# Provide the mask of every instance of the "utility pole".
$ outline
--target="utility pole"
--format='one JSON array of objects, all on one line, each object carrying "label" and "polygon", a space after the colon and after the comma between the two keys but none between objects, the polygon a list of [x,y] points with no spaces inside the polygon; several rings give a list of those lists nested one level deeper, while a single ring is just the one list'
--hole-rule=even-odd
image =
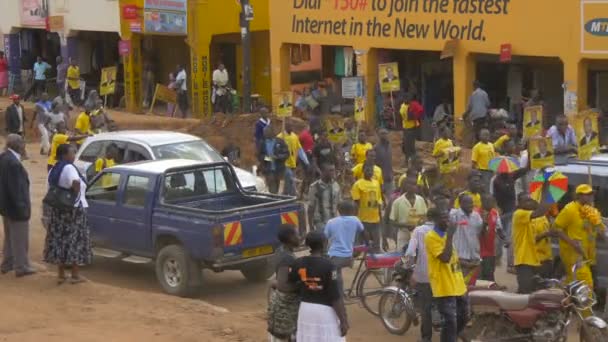
[{"label": "utility pole", "polygon": [[242,57],[243,64],[242,68],[243,86],[243,101],[242,105],[243,111],[247,113],[251,110],[251,47],[250,26],[249,21],[253,20],[253,9],[250,4],[250,0],[240,0],[241,5],[240,22],[242,42],[243,59]]}]

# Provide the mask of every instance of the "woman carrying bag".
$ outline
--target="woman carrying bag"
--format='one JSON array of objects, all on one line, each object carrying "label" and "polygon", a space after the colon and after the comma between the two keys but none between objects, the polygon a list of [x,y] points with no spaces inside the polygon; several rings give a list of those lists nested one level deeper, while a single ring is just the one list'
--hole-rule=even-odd
[{"label": "woman carrying bag", "polygon": [[44,255],[44,261],[58,266],[58,284],[64,284],[68,279],[65,274],[66,267],[71,269],[70,283],[75,284],[86,281],[80,276],[79,267],[90,264],[92,260],[91,242],[86,211],[88,204],[85,197],[86,189],[86,181],[73,164],[75,157],[76,149],[73,145],[64,144],[57,147],[57,162],[50,172],[48,178],[49,190],[43,202],[51,208],[50,220],[45,241]]}]

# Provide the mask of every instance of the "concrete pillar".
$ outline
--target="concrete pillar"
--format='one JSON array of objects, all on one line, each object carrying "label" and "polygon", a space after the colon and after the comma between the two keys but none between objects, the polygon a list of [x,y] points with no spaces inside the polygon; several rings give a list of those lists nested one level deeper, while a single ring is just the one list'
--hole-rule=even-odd
[{"label": "concrete pillar", "polygon": [[365,85],[366,108],[365,115],[366,122],[371,125],[375,125],[376,117],[376,88],[378,83],[377,60],[377,50],[373,49],[365,50],[367,49],[357,49],[355,46],[355,50],[363,53],[356,55],[357,61],[357,68],[358,76],[363,77]]},{"label": "concrete pillar", "polygon": [[465,112],[468,104],[468,99],[473,89],[473,83],[476,77],[476,65],[474,55],[466,51],[462,51],[462,48],[457,48],[453,58],[454,109],[455,129],[455,137],[459,139],[463,139],[465,126],[463,121],[461,120],[464,112]]},{"label": "concrete pillar", "polygon": [[4,34],[4,48],[5,56],[8,62],[9,78],[9,86],[8,90],[10,94],[21,89],[21,81],[20,44],[19,34]]},{"label": "concrete pillar", "polygon": [[212,68],[210,58],[210,40],[208,39],[196,41],[195,48],[191,48],[191,80],[190,84],[191,104],[191,110],[194,117],[208,117],[212,115],[212,111],[211,96],[212,92],[211,79]]},{"label": "concrete pillar", "polygon": [[61,55],[66,62],[71,58],[79,59],[78,58],[78,38],[75,36],[70,36],[63,39],[61,39]]},{"label": "concrete pillar", "polygon": [[[573,114],[588,107],[588,91],[587,87],[588,81],[588,60],[568,59],[563,60],[564,70],[564,76],[565,96],[567,92],[572,92],[576,94],[577,98],[575,106],[575,111],[569,113],[567,112],[568,104],[564,103],[564,110],[566,115]],[[568,101],[568,96],[566,96],[565,101]]]},{"label": "concrete pillar", "polygon": [[141,36],[138,34],[133,34],[130,36],[131,44],[131,51],[129,55],[123,57],[124,65],[125,91],[126,106],[127,111],[137,113],[142,112],[142,66],[141,43]]},{"label": "concrete pillar", "polygon": [[290,89],[290,56],[289,45],[274,41],[271,33],[271,69],[272,91],[272,100],[273,108],[279,103],[278,95],[279,93]]}]

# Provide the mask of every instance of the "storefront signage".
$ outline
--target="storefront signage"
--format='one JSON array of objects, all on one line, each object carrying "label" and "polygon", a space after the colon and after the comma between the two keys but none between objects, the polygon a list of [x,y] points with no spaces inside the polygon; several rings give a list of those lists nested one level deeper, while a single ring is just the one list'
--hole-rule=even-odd
[{"label": "storefront signage", "polygon": [[360,97],[364,96],[363,91],[363,77],[346,77],[342,79],[342,97],[348,99],[355,99],[356,97]]},{"label": "storefront signage", "polygon": [[130,54],[131,50],[131,41],[129,40],[120,40],[118,43],[118,48],[120,57],[121,56],[125,56]]},{"label": "storefront signage", "polygon": [[581,47],[582,53],[599,54],[608,54],[608,0],[583,0],[581,3]]},{"label": "storefront signage", "polygon": [[510,44],[502,44],[500,48],[500,54],[499,61],[502,63],[510,62],[512,58],[512,45]]},{"label": "storefront signage", "polygon": [[49,16],[48,19],[48,31],[53,32],[59,32],[63,31],[64,27],[64,17],[62,16]]},{"label": "storefront signage", "polygon": [[178,34],[183,35],[187,34],[187,0],[144,0],[144,30],[148,33],[171,34]]},{"label": "storefront signage", "polygon": [[[510,15],[512,0],[494,0],[490,1],[470,0],[438,0],[432,1],[410,0],[289,0],[291,11],[287,14],[290,18],[291,33],[346,37],[359,37],[449,40],[486,41],[487,27],[491,18]],[[372,15],[353,15],[356,13],[369,13]]]},{"label": "storefront signage", "polygon": [[21,25],[28,27],[46,28],[46,20],[48,16],[49,10],[48,4],[48,0],[21,0],[20,15],[21,21]]},{"label": "storefront signage", "polygon": [[142,32],[142,23],[139,21],[132,21],[129,23],[130,31],[133,32]]},{"label": "storefront signage", "polygon": [[131,5],[124,5],[122,9],[123,19],[128,20],[134,20],[139,18],[139,8],[135,5],[129,4]]}]

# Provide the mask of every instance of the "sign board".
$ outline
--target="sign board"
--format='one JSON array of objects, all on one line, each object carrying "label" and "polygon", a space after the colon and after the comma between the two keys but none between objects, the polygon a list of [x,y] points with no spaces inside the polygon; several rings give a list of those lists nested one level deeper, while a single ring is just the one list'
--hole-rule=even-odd
[{"label": "sign board", "polygon": [[103,68],[101,72],[100,83],[100,88],[99,95],[104,96],[115,93],[116,85],[117,67],[111,67]]},{"label": "sign board", "polygon": [[48,19],[48,31],[53,32],[60,32],[64,30],[64,16],[49,16]]},{"label": "sign board", "polygon": [[342,79],[342,97],[348,99],[355,99],[356,97],[360,97],[364,96],[363,91],[363,77],[346,77]]},{"label": "sign board", "polygon": [[125,56],[130,54],[131,50],[131,41],[129,40],[120,40],[118,43],[118,48],[120,57],[121,56]]},{"label": "sign board", "polygon": [[21,25],[27,27],[46,28],[46,20],[48,16],[49,11],[48,0],[20,0],[21,5],[20,8],[20,13]]},{"label": "sign board", "polygon": [[453,57],[455,55],[457,48],[458,44],[458,40],[449,40],[445,42],[444,47],[441,53],[440,58],[440,59],[444,59]]},{"label": "sign board", "polygon": [[279,96],[279,100],[277,110],[277,116],[280,117],[288,117],[292,116],[293,112],[293,92],[289,91],[285,91],[287,92],[281,92]]},{"label": "sign board", "polygon": [[135,32],[137,33],[142,32],[142,23],[139,21],[130,21],[129,25],[130,29],[131,32]]},{"label": "sign board", "polygon": [[502,44],[500,48],[500,54],[499,61],[502,63],[506,63],[511,61],[512,59],[512,45],[510,44]]},{"label": "sign board", "polygon": [[144,0],[144,31],[147,33],[167,34],[186,35],[187,33],[187,0],[173,0],[169,1],[163,0]]},{"label": "sign board", "polygon": [[136,5],[130,4],[122,6],[122,15],[123,19],[128,20],[134,20],[139,18],[139,9]]},{"label": "sign board", "polygon": [[580,25],[581,35],[581,52],[589,54],[608,54],[608,0],[581,0],[581,21]]},{"label": "sign board", "polygon": [[529,147],[529,153],[531,164],[531,169],[541,169],[546,167],[550,167],[555,165],[555,159],[552,140],[550,137],[537,137],[539,136],[530,138]]},{"label": "sign board", "polygon": [[[173,90],[166,86],[162,84],[156,84],[156,86],[154,94],[148,113],[152,112],[156,104],[156,100],[162,101],[166,103],[177,104],[177,93]],[[174,106],[174,111],[178,107]]]},{"label": "sign board", "polygon": [[400,84],[398,64],[394,62],[392,63],[379,64],[378,68],[379,70],[379,76],[380,88],[382,93],[388,93],[398,91],[400,90]]},{"label": "sign board", "polygon": [[598,120],[599,114],[591,109],[587,111],[584,111],[575,116],[574,121],[574,128],[576,133],[578,148],[578,158],[581,160],[589,160],[594,154],[599,152],[600,143],[599,142],[599,129]]}]

